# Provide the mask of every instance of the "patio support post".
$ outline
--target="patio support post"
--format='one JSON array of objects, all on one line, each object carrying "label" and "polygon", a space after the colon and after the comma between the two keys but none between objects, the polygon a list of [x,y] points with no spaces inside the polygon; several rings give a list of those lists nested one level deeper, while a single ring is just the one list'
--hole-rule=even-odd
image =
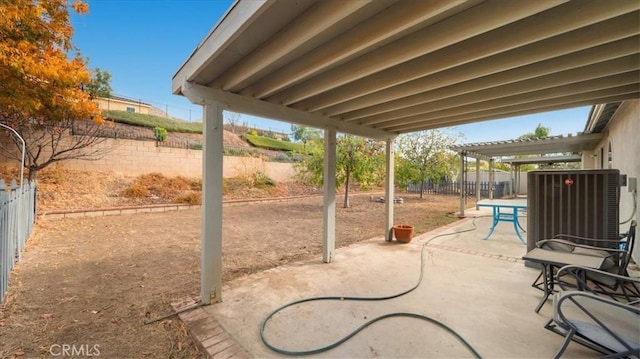
[{"label": "patio support post", "polygon": [[480,183],[480,158],[476,158],[476,177],[475,181],[476,199],[476,210],[480,209],[477,205],[481,198]]},{"label": "patio support post", "polygon": [[335,180],[336,174],[336,128],[325,128],[324,149],[324,160],[323,179],[324,195],[323,218],[323,262],[328,263],[333,261],[335,254],[335,227],[336,205],[335,200],[336,184]]},{"label": "patio support post", "polygon": [[514,198],[515,196],[514,192],[515,180],[514,171],[514,167],[513,163],[510,163],[509,169],[510,171],[510,185],[509,192],[510,198]]},{"label": "patio support post", "polygon": [[462,151],[460,154],[460,194],[459,217],[462,218],[466,217],[465,216],[464,209],[465,202],[464,204],[464,181],[466,168],[465,167],[465,161],[466,151]]},{"label": "patio support post", "polygon": [[205,103],[204,108],[204,114],[203,132],[204,136],[203,157],[203,187],[201,258],[201,300],[203,304],[210,304],[212,300],[219,303],[222,299],[221,293],[222,285],[222,214],[223,146],[223,109],[218,103]]},{"label": "patio support post", "polygon": [[514,197],[516,197],[519,195],[520,187],[521,176],[520,169],[520,165],[518,164],[516,165],[515,166],[515,174]]},{"label": "patio support post", "polygon": [[492,157],[489,161],[489,199],[494,199],[494,161]]},{"label": "patio support post", "polygon": [[388,242],[392,241],[393,237],[394,209],[394,203],[393,199],[395,198],[394,187],[395,178],[394,157],[393,144],[395,139],[387,139],[386,144],[386,169],[385,192],[385,227],[386,233],[385,238]]}]

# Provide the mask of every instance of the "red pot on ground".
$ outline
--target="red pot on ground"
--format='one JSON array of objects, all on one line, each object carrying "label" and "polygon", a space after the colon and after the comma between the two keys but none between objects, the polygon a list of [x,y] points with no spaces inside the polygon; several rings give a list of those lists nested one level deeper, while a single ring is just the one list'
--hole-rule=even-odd
[{"label": "red pot on ground", "polygon": [[398,242],[404,243],[408,243],[412,240],[414,227],[410,225],[405,225],[399,224],[401,225],[395,225],[393,226],[394,236]]}]

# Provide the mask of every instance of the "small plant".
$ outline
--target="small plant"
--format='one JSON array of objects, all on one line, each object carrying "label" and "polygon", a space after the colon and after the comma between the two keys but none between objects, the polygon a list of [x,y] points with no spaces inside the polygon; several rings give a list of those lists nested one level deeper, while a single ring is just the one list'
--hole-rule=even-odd
[{"label": "small plant", "polygon": [[192,205],[200,205],[202,202],[202,196],[200,192],[199,192],[191,191],[193,192],[188,192],[181,195],[176,198],[175,198],[174,202],[177,203],[184,203]]},{"label": "small plant", "polygon": [[276,185],[276,182],[265,174],[261,172],[255,172],[252,177],[252,181],[255,187],[262,188]]},{"label": "small plant", "polygon": [[197,179],[193,180],[192,179],[189,183],[188,181],[188,185],[191,190],[197,191],[201,191],[202,189],[202,179]]},{"label": "small plant", "polygon": [[125,189],[123,193],[124,197],[131,198],[145,198],[150,196],[150,192],[149,191],[146,187],[141,184],[137,183],[134,183]]},{"label": "small plant", "polygon": [[167,139],[168,133],[166,129],[158,126],[153,129],[155,139],[159,142],[163,142]]},{"label": "small plant", "polygon": [[223,151],[223,155],[227,156],[244,157],[256,157],[258,154],[256,150],[255,149],[247,148],[224,148]]},{"label": "small plant", "polygon": [[287,163],[293,162],[293,158],[288,154],[290,153],[279,153],[272,159],[276,162],[280,162]]}]

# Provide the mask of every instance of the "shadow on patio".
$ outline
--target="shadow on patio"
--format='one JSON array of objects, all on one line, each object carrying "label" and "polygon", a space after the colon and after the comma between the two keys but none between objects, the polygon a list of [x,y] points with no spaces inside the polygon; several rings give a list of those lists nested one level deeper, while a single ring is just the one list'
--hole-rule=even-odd
[{"label": "shadow on patio", "polygon": [[[437,320],[453,329],[469,342],[483,358],[551,358],[562,343],[562,338],[544,329],[544,325],[552,315],[552,305],[550,300],[537,315],[534,310],[543,293],[530,286],[540,271],[525,266],[521,258],[527,249],[517,238],[511,225],[500,222],[489,240],[483,240],[491,223],[489,209],[467,211],[468,218],[448,226],[417,237],[409,244],[387,243],[380,237],[338,250],[334,263],[322,264],[319,260],[284,266],[239,279],[225,285],[222,303],[218,303],[181,316],[211,354],[218,352],[217,357],[233,356],[239,352],[216,339],[212,328],[217,326],[212,318],[252,356],[260,358],[285,357],[267,348],[260,339],[260,325],[264,318],[275,309],[292,301],[315,296],[364,297],[388,296],[408,290],[420,280],[421,252],[424,260],[424,278],[415,290],[398,298],[381,301],[324,301],[305,303],[286,309],[275,315],[265,328],[265,336],[274,346],[293,351],[315,349],[335,342],[374,317],[396,312],[417,313]],[[397,358],[440,357],[444,358],[471,357],[472,353],[451,334],[430,322],[409,318],[390,318],[371,325],[340,346],[315,356],[322,358],[392,357]],[[597,353],[573,343],[565,353],[565,357],[598,357]]]}]

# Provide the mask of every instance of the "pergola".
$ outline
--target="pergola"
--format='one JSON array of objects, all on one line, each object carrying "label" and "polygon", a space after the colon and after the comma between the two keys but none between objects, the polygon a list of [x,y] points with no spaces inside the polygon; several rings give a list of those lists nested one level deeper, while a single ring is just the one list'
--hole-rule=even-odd
[{"label": "pergola", "polygon": [[[496,159],[512,165],[512,177],[515,176],[516,188],[520,185],[520,166],[524,164],[558,163],[579,162],[585,161],[584,156],[588,156],[593,148],[605,137],[602,133],[593,133],[587,134],[581,133],[575,136],[571,135],[565,136],[561,135],[532,139],[519,139],[479,143],[465,144],[453,146],[450,148],[459,153],[461,161],[461,179],[466,182],[467,174],[466,157],[476,158],[476,183],[479,183],[480,165],[480,160],[486,160],[489,164],[489,182],[493,184],[493,167]],[[464,216],[464,194],[461,190],[460,199],[460,216]],[[535,155],[535,157],[511,158],[515,155]],[[476,190],[476,199],[480,200],[480,192]],[[492,186],[490,188],[490,198],[493,198]]]},{"label": "pergola", "polygon": [[[173,91],[204,107],[203,219],[201,293],[203,303],[221,300],[222,236],[222,111],[226,110],[325,129],[325,178],[335,178],[336,132],[343,132],[386,141],[387,157],[386,197],[393,198],[393,141],[398,134],[473,122],[637,98],[640,92],[640,3],[636,1],[617,1],[604,3],[597,1],[467,1],[337,0],[261,1],[236,1],[173,77]],[[323,260],[332,262],[335,246],[335,182],[324,180]],[[385,237],[390,241],[393,221],[393,201],[386,201]]]}]

